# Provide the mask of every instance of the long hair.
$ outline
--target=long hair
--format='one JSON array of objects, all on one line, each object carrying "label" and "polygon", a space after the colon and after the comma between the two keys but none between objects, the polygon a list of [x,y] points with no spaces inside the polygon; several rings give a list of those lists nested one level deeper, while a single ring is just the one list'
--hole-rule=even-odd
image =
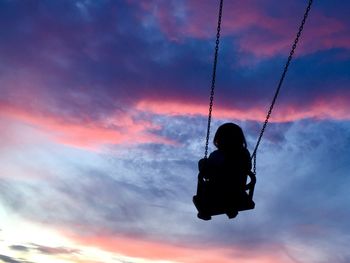
[{"label": "long hair", "polygon": [[225,123],[218,128],[214,137],[213,144],[220,150],[226,151],[230,151],[238,149],[247,148],[247,145],[246,140],[244,134],[241,128],[237,124],[231,123]]}]

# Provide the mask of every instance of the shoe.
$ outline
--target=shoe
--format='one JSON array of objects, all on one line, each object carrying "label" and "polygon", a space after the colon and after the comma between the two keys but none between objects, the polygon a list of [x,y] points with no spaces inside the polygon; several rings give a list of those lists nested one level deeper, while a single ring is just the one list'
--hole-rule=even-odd
[{"label": "shoe", "polygon": [[206,221],[211,220],[211,216],[209,215],[204,214],[202,213],[198,213],[197,216],[198,218]]},{"label": "shoe", "polygon": [[225,214],[227,215],[229,219],[233,219],[234,218],[238,215],[238,211],[234,211],[236,210],[228,212]]}]

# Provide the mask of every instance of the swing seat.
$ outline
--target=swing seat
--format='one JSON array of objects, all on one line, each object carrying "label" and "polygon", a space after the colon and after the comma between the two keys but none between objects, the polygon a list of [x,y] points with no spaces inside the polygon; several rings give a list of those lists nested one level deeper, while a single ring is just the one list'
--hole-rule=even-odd
[{"label": "swing seat", "polygon": [[209,216],[213,216],[222,214],[226,214],[229,216],[232,212],[236,212],[248,210],[251,210],[255,208],[255,204],[249,194],[245,192],[235,199],[227,200],[223,200],[223,198],[218,198],[208,193],[203,189],[203,194],[193,196],[193,203],[197,209],[198,213]]},{"label": "swing seat", "polygon": [[222,214],[226,214],[230,218],[235,217],[239,211],[251,210],[255,208],[255,204],[252,199],[255,183],[248,190],[242,189],[230,191],[224,183],[218,184],[214,182],[207,179],[206,171],[205,169],[200,171],[198,177],[197,194],[193,198],[193,202],[198,211],[198,217],[205,220],[209,220],[213,216]]}]

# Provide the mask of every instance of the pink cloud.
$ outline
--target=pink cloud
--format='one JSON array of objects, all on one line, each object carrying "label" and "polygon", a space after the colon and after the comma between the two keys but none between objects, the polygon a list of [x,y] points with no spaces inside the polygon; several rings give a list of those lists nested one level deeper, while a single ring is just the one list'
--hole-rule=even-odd
[{"label": "pink cloud", "polygon": [[103,250],[124,255],[129,257],[140,258],[150,260],[163,260],[187,263],[210,263],[214,262],[221,263],[229,263],[233,262],[242,263],[254,262],[267,263],[293,263],[284,253],[283,249],[279,245],[271,246],[275,248],[265,252],[257,251],[252,252],[249,248],[245,248],[236,246],[204,247],[200,244],[196,244],[191,246],[185,244],[181,245],[158,241],[145,240],[140,238],[122,237],[101,234],[94,236],[80,236],[69,234],[66,235],[77,243],[85,246],[96,247]]},{"label": "pink cloud", "polygon": [[[311,13],[305,25],[296,53],[296,55],[300,54],[304,55],[323,50],[338,48],[350,49],[350,31],[348,26],[343,22],[334,18],[326,16],[316,10],[312,13]],[[288,55],[300,24],[300,21],[293,21],[294,24],[287,20],[276,20],[268,27],[264,28],[267,34],[257,31],[256,32],[252,31],[247,34],[242,34],[239,40],[239,50],[246,53],[252,53],[257,57],[271,57],[277,55]],[[260,17],[263,20],[268,18]]]},{"label": "pink cloud", "polygon": [[[298,105],[277,105],[272,114],[271,121],[278,122],[285,122],[294,121],[307,118],[322,119],[350,120],[350,107],[346,96],[340,96],[326,99],[320,98],[309,104],[301,107]],[[149,111],[155,114],[171,116],[184,116],[191,115],[206,116],[208,113],[208,105],[196,103],[187,103],[176,101],[146,100],[141,100],[136,106],[137,110],[144,111]],[[225,119],[234,119],[258,121],[264,121],[267,112],[267,108],[259,108],[253,107],[244,109],[238,108],[226,108],[219,106],[214,106],[213,115],[214,118]]]},{"label": "pink cloud", "polygon": [[[45,113],[35,110],[30,110],[7,104],[0,105],[0,114],[3,118],[1,123],[4,125],[12,123],[15,121],[29,125],[35,128],[56,142],[76,147],[92,150],[98,150],[101,145],[120,144],[157,143],[174,144],[175,142],[163,137],[154,134],[149,131],[159,130],[163,127],[156,125],[149,120],[141,120],[134,117],[140,114],[147,113],[169,116],[199,116],[206,117],[208,113],[208,105],[201,103],[195,103],[173,100],[149,99],[145,99],[138,102],[125,114],[113,114],[107,118],[100,120],[87,119],[82,122],[70,121],[60,116]],[[277,122],[285,122],[294,121],[307,118],[322,119],[350,120],[350,108],[346,94],[338,95],[330,96],[326,99],[321,96],[313,101],[305,105],[282,104],[276,105],[270,121]],[[263,121],[266,115],[267,107],[260,107],[253,106],[248,108],[226,107],[219,105],[214,105],[213,118],[224,119],[233,119],[259,121]],[[19,139],[12,139],[7,128],[6,138],[11,138],[7,141],[15,142]]]},{"label": "pink cloud", "polygon": [[[270,1],[246,0],[248,1],[226,1],[224,4],[222,29],[221,35],[226,36],[236,36],[235,43],[231,43],[237,46],[239,51],[243,53],[251,54],[258,58],[271,57],[277,55],[285,55],[287,56],[299,27],[306,5],[299,4],[291,5],[273,5],[281,14],[273,16],[268,12]],[[148,3],[147,5],[142,1],[138,1],[140,6],[146,12],[147,16],[151,15],[155,17],[158,23],[160,29],[170,40],[177,41],[181,41],[189,37],[193,38],[213,40],[216,33],[216,29],[218,6],[218,2],[212,1],[186,1],[182,4],[177,2],[169,1]],[[324,10],[317,9],[314,5],[306,22],[305,27],[297,54],[306,54],[333,48],[339,48],[350,49],[350,28],[347,24],[347,21],[343,21],[338,18],[327,16]],[[143,17],[139,19],[147,19]]]},{"label": "pink cloud", "polygon": [[89,120],[79,123],[70,122],[59,116],[51,115],[36,111],[31,111],[10,105],[0,105],[0,113],[2,116],[25,123],[37,128],[42,132],[46,133],[57,142],[64,144],[81,148],[96,149],[100,146],[106,144],[126,144],[149,143],[174,143],[166,139],[149,133],[148,130],[156,130],[161,128],[145,120],[135,121],[131,115],[124,115],[122,116],[116,115],[102,121]]}]

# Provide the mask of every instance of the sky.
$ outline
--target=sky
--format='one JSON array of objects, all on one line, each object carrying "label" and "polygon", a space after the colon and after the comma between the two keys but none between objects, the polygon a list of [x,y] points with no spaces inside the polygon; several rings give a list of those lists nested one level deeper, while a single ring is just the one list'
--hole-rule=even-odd
[{"label": "sky", "polygon": [[[199,220],[191,199],[196,190],[197,163],[204,155],[205,138],[219,1],[209,0],[0,0],[0,255],[0,263],[100,263],[104,262],[119,263],[346,263],[350,262],[350,193],[350,36],[349,1],[333,0],[315,0],[257,155],[257,182],[254,198],[256,209],[239,213],[236,219],[230,220],[224,215],[216,216],[210,221]],[[224,2],[211,135],[224,122],[238,123],[244,131],[250,152],[254,147],[276,87],[301,21],[308,1],[226,0]],[[209,151],[216,148],[210,143]]]}]

